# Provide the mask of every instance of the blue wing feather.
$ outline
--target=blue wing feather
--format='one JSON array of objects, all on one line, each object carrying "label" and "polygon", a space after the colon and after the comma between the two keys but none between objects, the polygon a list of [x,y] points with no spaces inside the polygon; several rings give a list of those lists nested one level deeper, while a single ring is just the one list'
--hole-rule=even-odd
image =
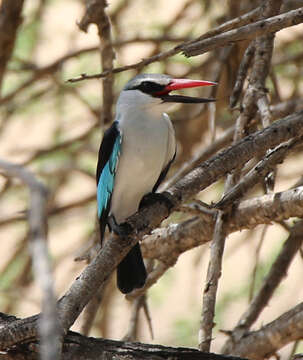
[{"label": "blue wing feather", "polygon": [[109,203],[114,187],[114,181],[121,148],[121,135],[119,134],[116,139],[113,147],[112,152],[100,175],[97,188],[97,193],[98,215],[99,219],[102,215],[102,212],[108,207]]},{"label": "blue wing feather", "polygon": [[97,183],[97,199],[98,215],[100,227],[100,231],[101,243],[104,236],[105,228],[107,224],[107,219],[110,209],[111,198],[114,188],[115,176],[121,149],[122,137],[117,122],[114,122],[110,128],[105,132],[99,151],[96,177]]}]

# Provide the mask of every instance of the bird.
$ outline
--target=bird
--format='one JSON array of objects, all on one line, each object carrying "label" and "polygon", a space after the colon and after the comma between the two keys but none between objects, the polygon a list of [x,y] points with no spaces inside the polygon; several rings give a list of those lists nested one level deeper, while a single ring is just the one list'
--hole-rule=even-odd
[{"label": "bird", "polygon": [[[121,224],[125,223],[126,219],[138,211],[148,196],[156,195],[157,188],[164,179],[176,155],[176,141],[174,129],[169,117],[165,112],[172,103],[205,103],[215,100],[179,95],[171,95],[170,92],[176,90],[203,86],[216,85],[216,82],[199,80],[177,79],[165,74],[149,74],[145,73],[136,76],[127,82],[120,94],[116,104],[116,114],[114,122],[105,132],[99,149],[96,176],[97,184],[97,209],[100,232],[101,244],[103,243],[106,227],[118,234],[123,236],[123,228]],[[139,244],[137,243],[117,266],[117,286],[122,293],[126,294],[137,288],[143,287],[146,281],[147,275]]]}]

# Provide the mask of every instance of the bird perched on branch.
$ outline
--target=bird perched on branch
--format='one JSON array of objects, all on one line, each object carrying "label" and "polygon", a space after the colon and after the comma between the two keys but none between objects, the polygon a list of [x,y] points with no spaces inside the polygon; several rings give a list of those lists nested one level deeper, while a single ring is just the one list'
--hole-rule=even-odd
[{"label": "bird perched on branch", "polygon": [[[176,155],[176,141],[173,127],[169,117],[165,112],[169,103],[203,103],[215,100],[178,95],[170,95],[170,91],[203,86],[215,85],[215,82],[183,79],[175,79],[169,76],[160,74],[141,74],[130,80],[121,92],[116,105],[116,118],[112,125],[105,133],[100,147],[97,168],[97,195],[98,215],[102,243],[106,226],[113,231],[123,236],[123,223],[141,207],[142,200],[151,198],[165,177]],[[122,293],[129,293],[134,289],[144,286],[147,275],[138,242],[120,263],[117,269],[117,281],[118,287]]]}]

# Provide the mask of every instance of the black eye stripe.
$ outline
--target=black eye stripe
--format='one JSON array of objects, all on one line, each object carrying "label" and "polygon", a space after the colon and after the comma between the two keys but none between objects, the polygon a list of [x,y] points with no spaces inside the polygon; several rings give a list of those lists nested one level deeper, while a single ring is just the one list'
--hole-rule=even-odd
[{"label": "black eye stripe", "polygon": [[150,94],[162,91],[164,90],[166,85],[161,85],[154,82],[148,81],[144,81],[139,85],[134,88],[137,89],[145,93]]}]

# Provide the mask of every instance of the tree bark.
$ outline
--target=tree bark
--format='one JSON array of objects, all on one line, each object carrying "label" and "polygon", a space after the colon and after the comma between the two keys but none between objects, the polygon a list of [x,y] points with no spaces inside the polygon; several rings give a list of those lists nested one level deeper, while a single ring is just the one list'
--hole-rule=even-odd
[{"label": "tree bark", "polygon": [[14,47],[16,36],[17,30],[22,20],[21,14],[23,6],[24,0],[4,0],[1,2],[0,13],[0,91],[3,79],[6,68],[7,63],[11,56]]}]

